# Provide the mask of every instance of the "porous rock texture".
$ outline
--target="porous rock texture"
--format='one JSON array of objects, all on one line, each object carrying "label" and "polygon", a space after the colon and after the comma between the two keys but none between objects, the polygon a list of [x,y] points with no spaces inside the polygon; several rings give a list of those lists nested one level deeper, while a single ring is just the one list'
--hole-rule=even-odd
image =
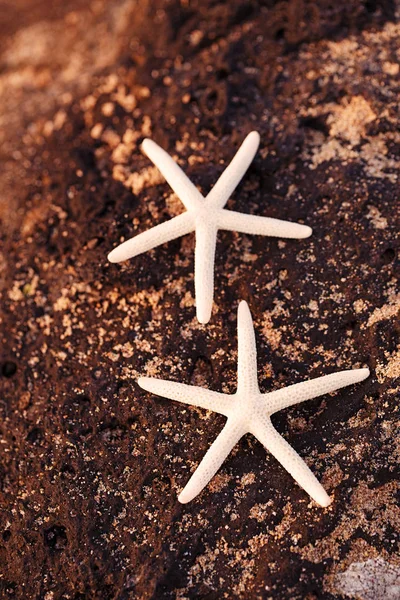
[{"label": "porous rock texture", "polygon": [[[294,600],[396,598],[399,582],[398,412],[400,384],[399,269],[399,5],[391,0],[290,0],[284,1],[94,0],[2,0],[0,24],[0,362],[0,597],[28,600],[218,600],[226,598]],[[134,383],[139,375],[157,376],[234,393],[236,382],[236,310],[239,299],[248,300],[255,321],[262,392],[346,368],[368,365],[373,373],[364,383],[277,414],[272,422],[319,477],[334,501],[327,510],[316,506],[254,438],[243,438],[206,490],[192,503],[180,506],[176,496],[223,425],[223,417],[149,395]],[[247,133],[255,128],[261,133],[261,150],[227,207],[241,211],[307,223],[315,231],[309,240],[280,240],[222,232],[218,236],[214,313],[207,327],[196,322],[193,293],[193,235],[177,240],[119,266],[107,263],[106,254],[119,242],[181,212],[181,204],[139,148],[144,137],[151,137],[172,154],[204,194],[211,187]]]}]

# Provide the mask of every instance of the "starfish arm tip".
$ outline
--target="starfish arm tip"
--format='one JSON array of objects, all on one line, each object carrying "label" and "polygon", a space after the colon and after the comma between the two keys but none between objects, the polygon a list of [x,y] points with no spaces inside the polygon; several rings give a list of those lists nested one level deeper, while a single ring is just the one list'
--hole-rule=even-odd
[{"label": "starfish arm tip", "polygon": [[117,247],[111,251],[108,255],[107,258],[109,262],[113,263],[117,263],[123,261],[124,259],[120,257],[119,247]]},{"label": "starfish arm tip", "polygon": [[198,302],[198,304],[196,308],[196,315],[197,319],[200,324],[206,324],[210,321],[212,312],[212,304],[210,305],[207,304],[202,302]]},{"label": "starfish arm tip", "polygon": [[321,492],[315,499],[315,500],[321,507],[325,508],[329,506],[332,502],[331,498],[329,496],[325,491],[326,490],[321,490]]},{"label": "starfish arm tip", "polygon": [[143,389],[149,392],[147,384],[149,379],[150,378],[142,376],[137,379],[137,384]]},{"label": "starfish arm tip", "polygon": [[142,151],[146,153],[146,149],[147,149],[154,143],[151,139],[147,138],[145,138],[142,143],[141,146]]},{"label": "starfish arm tip", "polygon": [[197,319],[199,323],[203,325],[208,324],[209,321],[211,317],[211,315],[207,315],[202,313],[197,312]]},{"label": "starfish arm tip", "polygon": [[357,378],[355,382],[356,383],[360,382],[364,380],[369,377],[370,373],[370,369],[367,367],[363,368],[357,369],[355,371],[355,374]]},{"label": "starfish arm tip", "polygon": [[345,382],[341,387],[344,385],[349,385],[358,383],[364,380],[369,377],[370,373],[370,369],[367,367],[363,367],[365,368],[351,369],[343,372],[343,381]]},{"label": "starfish arm tip", "polygon": [[303,225],[303,230],[302,228],[303,234],[301,237],[304,239],[307,238],[311,236],[313,232],[312,228],[306,225]]},{"label": "starfish arm tip", "polygon": [[186,490],[186,488],[184,488],[178,497],[178,501],[182,504],[186,504],[190,502],[193,498],[192,494],[188,493]]},{"label": "starfish arm tip", "polygon": [[258,131],[254,130],[248,134],[248,138],[253,138],[255,142],[256,140],[259,145],[260,141],[260,135]]},{"label": "starfish arm tip", "polygon": [[249,306],[247,302],[248,301],[242,300],[239,302],[238,309],[238,319],[241,317],[243,317],[251,315]]}]

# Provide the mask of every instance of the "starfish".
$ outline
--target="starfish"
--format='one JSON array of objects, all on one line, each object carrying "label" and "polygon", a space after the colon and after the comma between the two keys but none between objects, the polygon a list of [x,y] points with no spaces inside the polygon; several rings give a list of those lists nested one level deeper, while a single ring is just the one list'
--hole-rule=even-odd
[{"label": "starfish", "polygon": [[138,384],[145,390],[169,399],[199,407],[219,413],[227,417],[227,421],[223,429],[209,449],[178,498],[181,503],[187,503],[196,497],[212,478],[241,437],[248,433],[252,433],[292,476],[299,485],[319,504],[325,508],[331,501],[328,495],[304,461],[272,425],[270,417],[276,412],[291,406],[323,395],[364,380],[370,373],[368,368],[345,370],[292,385],[288,387],[267,393],[260,393],[257,378],[257,358],[254,328],[249,308],[246,302],[242,300],[238,309],[238,384],[236,394],[229,395],[190,385],[148,377],[139,377]]},{"label": "starfish", "polygon": [[312,229],[307,226],[277,219],[235,212],[223,208],[250,165],[259,146],[260,135],[254,130],[246,138],[231,162],[212,189],[205,198],[170,156],[152,140],[144,139],[142,146],[142,150],[158,168],[187,210],[181,214],[142,233],[122,243],[109,253],[108,260],[113,263],[124,261],[181,236],[194,232],[196,237],[195,256],[195,287],[196,309],[198,321],[205,324],[210,320],[212,310],[214,281],[214,265],[217,235],[219,229],[235,231],[250,234],[290,238],[305,238],[311,235]]}]

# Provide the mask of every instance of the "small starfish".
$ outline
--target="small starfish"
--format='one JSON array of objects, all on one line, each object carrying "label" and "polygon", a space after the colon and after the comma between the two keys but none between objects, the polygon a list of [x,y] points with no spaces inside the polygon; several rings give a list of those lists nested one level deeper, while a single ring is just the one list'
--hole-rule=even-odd
[{"label": "small starfish", "polygon": [[212,478],[241,437],[248,433],[252,433],[292,476],[299,485],[320,505],[326,507],[331,501],[325,490],[302,459],[273,426],[270,418],[272,414],[285,408],[334,391],[351,384],[364,380],[370,373],[368,368],[342,371],[267,393],[260,393],[257,378],[257,358],[255,336],[250,310],[246,302],[242,300],[238,309],[238,386],[235,394],[230,395],[176,382],[140,376],[137,383],[144,389],[152,393],[187,404],[196,406],[222,414],[227,417],[226,425],[208,450],[203,459],[178,498],[181,503],[187,503],[197,496]]},{"label": "small starfish", "polygon": [[290,238],[305,238],[311,235],[312,229],[307,226],[277,219],[229,211],[223,208],[247,170],[259,146],[260,135],[254,130],[246,138],[231,162],[205,199],[199,191],[170,156],[153,141],[145,139],[142,145],[143,151],[158,168],[184,205],[187,211],[124,242],[108,254],[109,262],[121,262],[191,232],[195,232],[196,237],[195,258],[195,292],[197,317],[200,323],[208,323],[212,312],[214,277],[214,265],[217,233],[219,229],[235,231],[250,234]]}]

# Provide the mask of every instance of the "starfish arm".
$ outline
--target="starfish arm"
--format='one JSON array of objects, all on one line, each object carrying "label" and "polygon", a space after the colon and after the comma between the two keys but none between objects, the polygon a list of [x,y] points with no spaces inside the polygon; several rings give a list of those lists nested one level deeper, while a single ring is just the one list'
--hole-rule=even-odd
[{"label": "starfish arm", "polygon": [[209,482],[215,474],[238,441],[246,432],[239,424],[228,421],[219,435],[210,447],[206,454],[181,493],[178,498],[179,502],[184,503],[188,503],[198,495]]},{"label": "starfish arm", "polygon": [[254,424],[251,428],[251,432],[264,446],[280,463],[303,489],[320,505],[325,507],[332,503],[328,495],[304,461],[297,453],[275,429],[269,420],[265,419]]},{"label": "starfish arm", "polygon": [[308,226],[287,221],[267,217],[252,215],[223,209],[217,212],[217,222],[219,228],[249,234],[288,238],[301,239],[309,237],[312,233],[312,229]]},{"label": "starfish arm", "polygon": [[223,207],[237,186],[249,167],[257,151],[259,145],[260,139],[259,133],[253,130],[245,139],[238,151],[229,165],[224,171],[206,198],[207,203],[216,207]]},{"label": "starfish arm", "polygon": [[238,322],[237,326],[238,332],[238,393],[244,392],[247,393],[259,393],[257,374],[257,355],[255,335],[251,314],[247,302],[241,301],[238,308]]},{"label": "starfish arm", "polygon": [[214,227],[201,222],[196,228],[195,265],[195,295],[197,319],[200,323],[205,324],[209,322],[211,316],[214,291],[214,267],[217,231]]},{"label": "starfish arm", "polygon": [[368,377],[371,371],[367,368],[342,371],[289,386],[285,388],[262,395],[266,409],[270,414],[288,407],[323,395],[337,390],[343,387],[360,382]]},{"label": "starfish arm", "polygon": [[210,390],[205,388],[183,384],[176,382],[148,377],[140,377],[137,381],[139,386],[149,392],[160,396],[186,404],[202,408],[228,416],[232,407],[232,400],[228,395]]},{"label": "starfish arm", "polygon": [[203,196],[178,165],[164,150],[153,141],[149,139],[145,139],[142,144],[143,151],[160,171],[170,186],[180,199],[187,209],[193,209],[204,203]]},{"label": "starfish arm", "polygon": [[121,262],[145,252],[165,243],[194,231],[194,221],[192,216],[189,212],[185,212],[166,222],[160,224],[122,243],[109,253],[108,260],[113,263]]}]

